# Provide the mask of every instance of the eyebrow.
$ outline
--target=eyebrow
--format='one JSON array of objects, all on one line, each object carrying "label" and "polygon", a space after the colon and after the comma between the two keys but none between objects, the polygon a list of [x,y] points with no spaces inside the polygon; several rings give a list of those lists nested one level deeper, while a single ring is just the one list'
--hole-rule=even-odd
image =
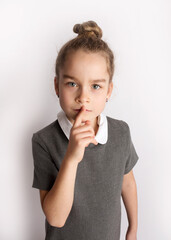
[{"label": "eyebrow", "polygon": [[[64,80],[65,78],[69,78],[77,81],[79,80],[75,78],[75,77],[67,75],[68,74],[64,74],[63,76]],[[95,80],[91,80],[88,82],[106,82],[106,79],[97,79]]]}]

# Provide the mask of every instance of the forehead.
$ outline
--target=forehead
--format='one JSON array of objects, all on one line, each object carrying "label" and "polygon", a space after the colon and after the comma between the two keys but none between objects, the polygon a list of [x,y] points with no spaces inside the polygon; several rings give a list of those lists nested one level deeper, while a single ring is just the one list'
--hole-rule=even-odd
[{"label": "forehead", "polygon": [[86,77],[86,76],[94,79],[99,78],[108,78],[109,76],[107,69],[107,63],[105,57],[103,56],[99,53],[89,53],[82,50],[78,50],[75,52],[71,52],[73,53],[68,54],[64,65],[62,71],[63,74],[68,74],[77,77],[79,76]]}]

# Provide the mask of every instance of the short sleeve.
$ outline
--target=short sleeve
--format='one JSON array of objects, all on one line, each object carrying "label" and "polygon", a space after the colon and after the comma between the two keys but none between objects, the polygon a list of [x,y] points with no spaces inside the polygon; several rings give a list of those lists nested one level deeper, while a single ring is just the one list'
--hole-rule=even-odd
[{"label": "short sleeve", "polygon": [[33,188],[37,188],[43,190],[47,190],[49,191],[52,187],[56,179],[58,172],[58,170],[55,165],[44,143],[37,133],[34,133],[32,139],[32,150],[34,167],[33,182],[32,186]]},{"label": "short sleeve", "polygon": [[139,158],[136,151],[132,141],[131,136],[130,129],[127,123],[126,122],[128,134],[127,137],[128,141],[127,139],[127,148],[126,161],[124,174],[128,174],[126,173],[130,172],[137,162]]}]

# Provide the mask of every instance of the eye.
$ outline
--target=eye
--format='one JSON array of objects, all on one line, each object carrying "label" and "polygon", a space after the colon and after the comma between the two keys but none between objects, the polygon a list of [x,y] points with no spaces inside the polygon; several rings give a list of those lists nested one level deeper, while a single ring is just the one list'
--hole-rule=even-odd
[{"label": "eye", "polygon": [[66,84],[70,86],[71,83],[71,87],[72,86],[74,86],[72,84],[76,84],[73,82],[69,82]]},{"label": "eye", "polygon": [[[69,86],[74,87],[74,84],[76,85],[76,83],[73,82],[67,82],[66,84]],[[97,84],[93,84],[93,86],[96,86],[96,88],[93,89],[97,90],[102,87],[101,86]],[[97,88],[97,87],[99,87]]]},{"label": "eye", "polygon": [[[92,85],[94,86],[98,86],[99,88],[98,89],[102,87],[101,86],[97,84]],[[94,88],[96,89],[98,88]]]}]

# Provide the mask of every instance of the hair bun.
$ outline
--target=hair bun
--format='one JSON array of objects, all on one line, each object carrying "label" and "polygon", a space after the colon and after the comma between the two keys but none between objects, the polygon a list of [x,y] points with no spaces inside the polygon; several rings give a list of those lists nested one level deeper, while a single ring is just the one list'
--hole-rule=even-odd
[{"label": "hair bun", "polygon": [[76,33],[78,33],[78,36],[86,35],[93,36],[93,35],[98,38],[101,38],[102,36],[102,31],[100,27],[95,23],[97,22],[92,21],[89,21],[85,22],[81,24],[75,24],[73,28],[73,31]]}]

